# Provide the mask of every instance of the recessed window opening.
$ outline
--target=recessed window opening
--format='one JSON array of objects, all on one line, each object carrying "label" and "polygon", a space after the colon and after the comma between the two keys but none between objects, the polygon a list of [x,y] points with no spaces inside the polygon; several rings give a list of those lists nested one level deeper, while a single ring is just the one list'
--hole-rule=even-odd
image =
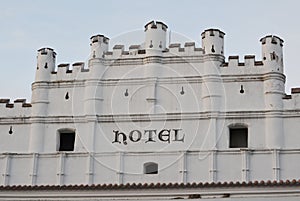
[{"label": "recessed window opening", "polygon": [[144,174],[158,174],[158,165],[157,163],[149,162],[150,163],[145,163],[144,166]]},{"label": "recessed window opening", "polygon": [[246,127],[232,127],[230,128],[229,129],[229,148],[247,148],[248,146],[248,128]]},{"label": "recessed window opening", "polygon": [[75,132],[74,130],[64,129],[59,131],[58,136],[59,142],[58,151],[74,151],[75,137]]}]

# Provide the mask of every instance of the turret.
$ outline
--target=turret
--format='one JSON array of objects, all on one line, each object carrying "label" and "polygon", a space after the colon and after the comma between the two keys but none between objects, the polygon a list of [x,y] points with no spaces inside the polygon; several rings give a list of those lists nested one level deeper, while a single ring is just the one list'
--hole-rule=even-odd
[{"label": "turret", "polygon": [[265,66],[271,68],[271,71],[283,73],[283,51],[282,46],[283,48],[283,40],[276,36],[270,35],[269,35],[260,39],[260,41],[262,44],[262,59],[264,63]]},{"label": "turret", "polygon": [[276,36],[269,35],[261,39],[260,41],[262,44],[262,58],[265,68],[268,69],[268,73],[266,73],[264,81],[265,107],[266,111],[268,111],[268,115],[265,120],[266,146],[271,149],[279,149],[284,145],[283,138],[283,122],[282,117],[283,101],[282,99],[285,93],[285,77],[283,74],[283,53],[282,49],[283,45],[283,40]]},{"label": "turret", "polygon": [[147,54],[151,54],[158,55],[162,53],[162,51],[166,49],[166,39],[167,25],[166,25],[162,22],[156,21],[158,22],[152,21],[145,25],[145,46],[146,52]]},{"label": "turret", "polygon": [[51,72],[54,72],[55,68],[55,62],[56,54],[53,49],[49,48],[42,48],[38,50],[36,76],[35,81],[32,85],[32,101],[31,99],[32,107],[32,112],[31,116],[36,119],[31,125],[30,137],[29,146],[29,152],[40,153],[38,152],[43,152],[44,137],[45,131],[45,124],[41,121],[47,114],[49,101],[48,94],[48,86],[46,82],[50,81]]},{"label": "turret", "polygon": [[90,38],[91,42],[90,44],[91,48],[91,54],[90,59],[97,58],[103,58],[104,53],[108,51],[109,39],[103,35],[95,35]]},{"label": "turret", "polygon": [[38,50],[37,61],[37,65],[35,81],[47,81],[50,79],[50,75],[55,69],[55,64],[56,54],[53,49],[49,48],[42,48]]},{"label": "turret", "polygon": [[201,33],[202,41],[202,47],[204,50],[205,54],[217,54],[224,55],[224,37],[225,33],[217,29],[208,29]]},{"label": "turret", "polygon": [[217,127],[218,117],[218,112],[224,110],[224,107],[226,98],[223,84],[219,69],[221,65],[224,61],[224,37],[225,33],[217,29],[208,29],[201,33],[202,39],[202,47],[204,51],[205,56],[203,68],[202,67],[203,72],[202,93],[202,111],[211,112],[212,116],[211,116],[209,124],[210,124],[206,140],[202,144],[202,149],[211,150],[217,149],[217,137],[219,132]]}]

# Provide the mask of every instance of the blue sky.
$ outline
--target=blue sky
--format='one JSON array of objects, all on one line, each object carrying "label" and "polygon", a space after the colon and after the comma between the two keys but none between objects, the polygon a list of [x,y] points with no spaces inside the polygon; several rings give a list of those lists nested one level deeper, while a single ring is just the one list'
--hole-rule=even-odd
[{"label": "blue sky", "polygon": [[[225,42],[225,55],[239,55],[242,60],[245,54],[255,54],[257,61],[261,59],[261,47],[258,39],[268,34],[275,34],[284,39],[284,54],[285,72],[287,76],[286,92],[290,93],[290,87],[300,86],[298,59],[298,55],[300,44],[300,22],[299,1],[287,0],[283,1],[275,0],[253,0],[249,1],[233,0],[214,1],[190,0],[181,1],[161,0],[144,1],[140,0],[105,0],[53,0],[49,1],[31,0],[0,0],[0,57],[1,63],[0,68],[1,72],[0,79],[0,98],[24,98],[31,99],[31,84],[34,80],[37,49],[45,46],[54,48],[57,53],[57,63],[70,63],[87,60],[89,53],[89,37],[95,34],[103,34],[111,38],[112,43],[116,42],[122,33],[134,31],[142,34],[144,24],[153,19],[165,22],[173,32],[185,36],[188,41],[194,41],[200,44],[200,35],[203,30],[211,27],[218,28],[226,33]],[[132,44],[142,43],[133,39]]]}]

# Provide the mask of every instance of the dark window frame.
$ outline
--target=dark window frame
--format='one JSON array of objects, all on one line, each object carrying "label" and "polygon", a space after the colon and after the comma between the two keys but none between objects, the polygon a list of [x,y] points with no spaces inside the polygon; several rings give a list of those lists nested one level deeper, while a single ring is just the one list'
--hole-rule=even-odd
[{"label": "dark window frame", "polygon": [[70,151],[70,152],[75,150],[76,134],[75,129],[69,129],[63,128],[65,129],[59,129],[57,133],[57,151]]},{"label": "dark window frame", "polygon": [[244,125],[236,125],[234,126],[229,126],[229,148],[249,148],[249,131],[248,126]]}]

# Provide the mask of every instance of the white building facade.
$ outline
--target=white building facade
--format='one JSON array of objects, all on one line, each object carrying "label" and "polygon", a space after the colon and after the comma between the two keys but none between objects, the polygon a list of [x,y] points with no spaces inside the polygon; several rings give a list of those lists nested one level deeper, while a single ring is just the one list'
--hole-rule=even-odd
[{"label": "white building facade", "polygon": [[58,185],[73,185],[153,183],[180,183],[187,184],[195,182],[242,182],[291,180],[300,178],[300,148],[299,144],[300,116],[300,88],[294,88],[291,95],[285,95],[285,78],[283,64],[283,40],[273,35],[265,36],[260,40],[262,49],[262,61],[256,61],[254,55],[246,55],[243,62],[236,56],[224,57],[224,41],[225,33],[217,29],[207,29],[201,35],[202,47],[196,47],[194,42],[167,45],[167,24],[153,21],[145,25],[145,41],[140,45],[131,45],[127,51],[122,44],[109,49],[109,38],[101,35],[91,36],[91,55],[88,63],[61,64],[55,66],[56,54],[52,48],[43,48],[38,51],[35,81],[32,85],[32,101],[28,104],[23,98],[12,102],[8,99],[0,99],[0,168],[0,183],[3,187],[15,185],[25,186]]}]

